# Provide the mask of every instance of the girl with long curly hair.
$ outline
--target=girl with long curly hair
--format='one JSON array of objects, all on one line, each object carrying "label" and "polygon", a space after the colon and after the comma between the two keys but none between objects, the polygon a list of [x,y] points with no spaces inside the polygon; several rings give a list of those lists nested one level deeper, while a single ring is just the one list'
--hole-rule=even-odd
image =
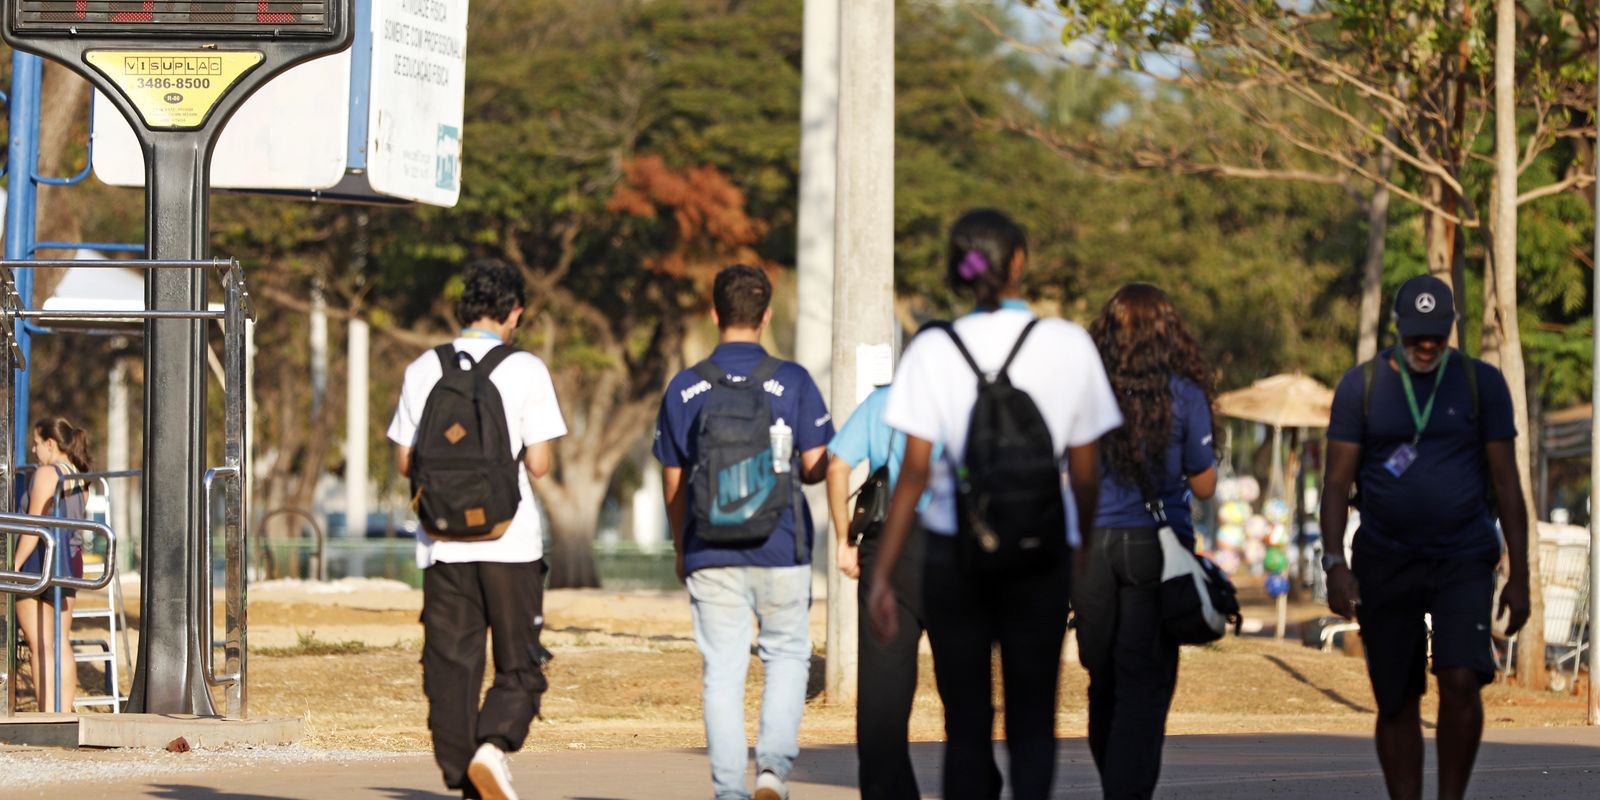
[{"label": "girl with long curly hair", "polygon": [[1168,296],[1154,285],[1133,282],[1116,291],[1089,329],[1105,365],[1125,422],[1101,440],[1102,476],[1095,520],[1085,546],[1086,564],[1073,592],[1081,660],[1089,673],[1089,743],[1106,798],[1151,798],[1157,782],[1165,723],[1177,677],[1179,643],[1163,630],[1159,603],[1162,557],[1154,506],[1158,505],[1179,539],[1192,549],[1195,535],[1189,509],[1190,497],[1209,498],[1216,488],[1211,410],[1215,382],[1195,341]]}]

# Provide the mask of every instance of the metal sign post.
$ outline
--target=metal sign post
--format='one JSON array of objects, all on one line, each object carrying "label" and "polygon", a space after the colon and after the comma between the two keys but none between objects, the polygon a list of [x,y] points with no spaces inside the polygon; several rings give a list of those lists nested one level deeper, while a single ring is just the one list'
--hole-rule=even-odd
[{"label": "metal sign post", "polygon": [[[345,49],[351,41],[351,0],[258,1],[198,0],[194,2],[85,0],[3,0],[0,30],[10,46],[56,60],[81,75],[113,102],[138,135],[146,170],[146,245],[150,259],[190,262],[208,257],[209,160],[218,134],[241,102],[276,75],[298,63]],[[205,340],[202,320],[172,317],[145,321],[144,525],[141,606],[142,632],[129,705],[131,711],[215,714],[203,665],[209,662],[210,630],[194,635],[209,617],[210,597],[195,596],[196,574],[211,567],[200,561],[210,521],[201,519],[205,445]],[[198,269],[169,269],[146,274],[147,309],[195,312],[206,308],[204,274]]]}]

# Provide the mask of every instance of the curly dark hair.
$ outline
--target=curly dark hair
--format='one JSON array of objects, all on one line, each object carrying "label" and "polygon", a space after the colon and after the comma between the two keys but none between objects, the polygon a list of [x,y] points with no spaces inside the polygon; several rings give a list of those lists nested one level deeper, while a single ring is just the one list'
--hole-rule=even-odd
[{"label": "curly dark hair", "polygon": [[1126,484],[1139,486],[1147,494],[1157,494],[1172,430],[1172,396],[1169,382],[1174,375],[1194,382],[1205,395],[1208,407],[1214,402],[1215,378],[1198,346],[1167,294],[1147,283],[1131,283],[1119,288],[1088,328],[1102,358],[1124,418],[1124,425],[1103,438],[1102,455],[1108,474]]},{"label": "curly dark hair", "polygon": [[455,306],[455,314],[461,325],[472,325],[485,317],[504,324],[513,310],[525,304],[525,282],[520,272],[508,263],[497,259],[482,259],[468,264],[463,271],[463,291]]}]

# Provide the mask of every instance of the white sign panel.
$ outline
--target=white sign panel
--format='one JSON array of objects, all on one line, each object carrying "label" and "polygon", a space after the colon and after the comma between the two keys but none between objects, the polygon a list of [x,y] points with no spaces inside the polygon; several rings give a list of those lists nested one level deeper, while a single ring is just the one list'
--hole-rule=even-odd
[{"label": "white sign panel", "polygon": [[453,206],[459,198],[467,36],[468,0],[372,0],[372,34],[371,87],[367,163],[370,186],[379,193],[442,206]]},{"label": "white sign panel", "polygon": [[[211,184],[214,188],[316,190],[331,188],[344,177],[347,162],[351,55],[348,51],[295,66],[254,93],[230,119],[217,141],[211,164]],[[140,187],[144,184],[144,160],[132,129],[109,99],[97,92],[94,99],[93,166],[97,178],[110,185]]]}]

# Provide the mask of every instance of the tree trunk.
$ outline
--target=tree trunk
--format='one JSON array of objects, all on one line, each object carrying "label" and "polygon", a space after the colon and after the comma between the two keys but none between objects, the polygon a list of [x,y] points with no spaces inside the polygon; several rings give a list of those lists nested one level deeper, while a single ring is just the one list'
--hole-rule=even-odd
[{"label": "tree trunk", "polygon": [[1511,392],[1514,418],[1523,434],[1516,439],[1516,458],[1520,490],[1527,503],[1530,616],[1519,637],[1517,675],[1521,686],[1543,690],[1548,684],[1545,657],[1542,586],[1540,581],[1537,518],[1531,494],[1530,426],[1528,422],[1528,390],[1517,318],[1516,251],[1517,209],[1517,143],[1514,88],[1515,74],[1515,7],[1511,0],[1498,0],[1495,54],[1495,207],[1492,249],[1501,345],[1500,351],[1501,367]]},{"label": "tree trunk", "polygon": [[[585,380],[557,379],[557,390],[568,418],[569,434],[555,442],[555,465],[551,474],[535,482],[534,487],[544,504],[551,526],[551,547],[548,556],[551,588],[591,588],[600,586],[593,548],[600,510],[619,462],[647,436],[659,397],[659,390],[623,385],[630,379],[619,370]],[[624,390],[633,396],[618,398]]]},{"label": "tree trunk", "polygon": [[[1392,173],[1394,157],[1390,150],[1381,147],[1378,154],[1378,173],[1383,180],[1375,184],[1368,211],[1368,240],[1364,263],[1360,306],[1357,363],[1363,363],[1375,357],[1383,318],[1381,302],[1384,256],[1387,230],[1390,193],[1387,182]],[[1392,140],[1396,134],[1392,125],[1386,133]]]},{"label": "tree trunk", "polygon": [[599,510],[606,496],[609,481],[594,480],[581,482],[570,479],[558,486],[548,479],[539,482],[540,491],[551,526],[550,550],[545,559],[550,568],[549,582],[550,588],[593,588],[601,586],[594,558],[594,539],[597,531]]}]

